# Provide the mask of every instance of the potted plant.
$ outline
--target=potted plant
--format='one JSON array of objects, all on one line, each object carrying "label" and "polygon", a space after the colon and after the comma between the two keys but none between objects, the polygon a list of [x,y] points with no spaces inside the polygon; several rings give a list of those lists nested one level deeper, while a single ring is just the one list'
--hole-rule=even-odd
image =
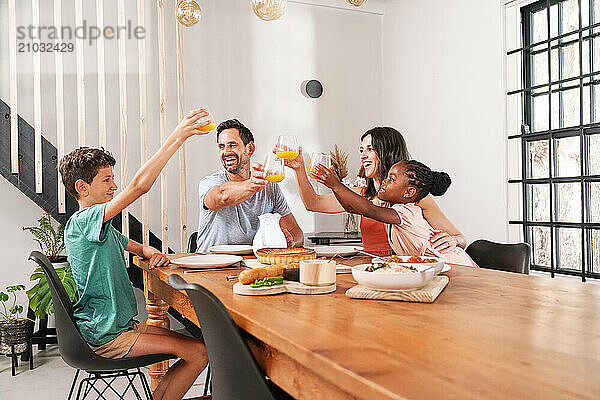
[{"label": "potted plant", "polygon": [[[65,249],[64,240],[64,225],[59,224],[55,227],[51,215],[46,212],[38,221],[38,226],[23,227],[23,230],[29,230],[33,235],[35,240],[40,246],[41,250],[53,264],[55,270],[72,302],[77,299],[76,285],[66,256],[59,254]],[[35,285],[26,292],[29,299],[29,308],[34,311],[36,317],[42,319],[53,312],[53,306],[50,292],[47,280],[41,268],[36,268],[30,277],[30,281],[38,281]]]},{"label": "potted plant", "polygon": [[[25,285],[12,285],[6,287],[6,292],[0,292],[0,301],[2,304],[0,311],[0,354],[11,354],[13,344],[15,353],[21,353],[26,351],[28,342],[31,338],[32,331],[29,327],[29,319],[19,317],[24,309],[22,305],[17,305],[17,292],[25,289]],[[12,295],[12,306],[7,307],[7,303],[9,303]]]},{"label": "potted plant", "polygon": [[68,256],[59,254],[65,249],[64,238],[64,225],[60,224],[59,223],[55,229],[51,215],[46,211],[43,216],[38,219],[38,226],[23,227],[23,230],[30,231],[33,235],[35,241],[39,244],[42,251],[54,265],[60,263],[66,263]]}]

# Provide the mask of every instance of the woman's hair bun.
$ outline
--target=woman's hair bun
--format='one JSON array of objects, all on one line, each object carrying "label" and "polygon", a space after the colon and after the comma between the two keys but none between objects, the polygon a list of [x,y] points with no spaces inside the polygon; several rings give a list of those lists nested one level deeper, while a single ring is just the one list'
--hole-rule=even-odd
[{"label": "woman's hair bun", "polygon": [[443,172],[432,171],[433,179],[431,187],[430,193],[435,196],[440,196],[444,194],[447,190],[451,184],[451,178],[447,173]]}]

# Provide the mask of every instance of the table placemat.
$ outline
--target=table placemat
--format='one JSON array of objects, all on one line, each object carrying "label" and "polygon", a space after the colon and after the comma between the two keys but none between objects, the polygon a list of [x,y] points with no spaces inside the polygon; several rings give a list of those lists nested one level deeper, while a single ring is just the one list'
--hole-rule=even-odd
[{"label": "table placemat", "polygon": [[419,302],[432,303],[446,286],[449,281],[448,277],[443,275],[438,275],[432,279],[429,283],[420,289],[396,291],[383,291],[371,289],[360,285],[357,285],[349,289],[345,293],[348,298],[362,299],[383,300],[389,300],[415,302]]}]

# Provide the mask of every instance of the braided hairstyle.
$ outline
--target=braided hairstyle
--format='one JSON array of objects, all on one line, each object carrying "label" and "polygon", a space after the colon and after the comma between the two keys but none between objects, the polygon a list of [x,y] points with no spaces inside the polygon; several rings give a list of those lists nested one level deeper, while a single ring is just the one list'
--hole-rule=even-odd
[{"label": "braided hairstyle", "polygon": [[409,179],[409,184],[416,187],[418,191],[414,202],[417,202],[425,197],[430,193],[435,196],[443,195],[447,190],[451,183],[451,178],[447,173],[443,172],[432,171],[429,167],[415,160],[405,161],[406,169],[406,173]]}]

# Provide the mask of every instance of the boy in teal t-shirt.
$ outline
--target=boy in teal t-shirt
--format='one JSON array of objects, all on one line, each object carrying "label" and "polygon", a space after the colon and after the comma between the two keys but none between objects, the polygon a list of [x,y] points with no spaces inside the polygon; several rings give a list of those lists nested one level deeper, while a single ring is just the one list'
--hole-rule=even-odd
[{"label": "boy in teal t-shirt", "polygon": [[154,248],[137,243],[118,232],[111,224],[111,220],[143,194],[147,193],[168,161],[175,152],[189,137],[209,133],[199,128],[211,123],[205,110],[199,108],[189,113],[173,131],[156,154],[142,166],[130,183],[122,192],[115,196],[116,187],[112,168],[116,162],[112,155],[103,149],[82,147],[71,152],[60,160],[59,169],[63,183],[68,193],[77,199],[81,209],[72,215],[65,226],[65,242],[67,254],[77,286],[79,300],[74,306],[74,316],[81,334],[96,353],[109,358],[131,357],[152,354],[172,354],[180,358],[166,373],[152,395],[155,400],[182,399],[197,377],[207,365],[207,355],[203,342],[166,329],[138,323],[133,319],[137,313],[136,302],[126,269],[124,251],[149,259],[151,268],[169,265],[169,259]]},{"label": "boy in teal t-shirt", "polygon": [[114,339],[122,333],[134,329],[133,319],[137,313],[136,302],[132,286],[129,280],[123,255],[130,239],[116,230],[109,221],[103,222],[106,203],[91,206],[77,211],[68,221],[65,228],[65,241],[72,270],[78,286],[79,300],[74,306],[74,316],[84,339],[92,346],[100,346]]}]

